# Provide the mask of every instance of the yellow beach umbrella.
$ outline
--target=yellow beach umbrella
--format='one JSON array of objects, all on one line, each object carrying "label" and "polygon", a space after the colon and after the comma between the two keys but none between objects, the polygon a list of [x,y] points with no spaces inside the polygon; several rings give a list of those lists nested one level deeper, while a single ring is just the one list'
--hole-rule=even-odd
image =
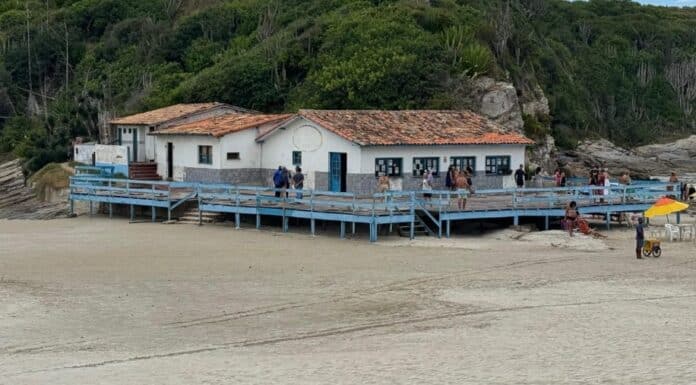
[{"label": "yellow beach umbrella", "polygon": [[644,217],[651,218],[655,216],[665,215],[686,210],[689,206],[688,204],[682,203],[669,198],[663,197],[658,200],[655,204],[646,211],[645,210]]}]

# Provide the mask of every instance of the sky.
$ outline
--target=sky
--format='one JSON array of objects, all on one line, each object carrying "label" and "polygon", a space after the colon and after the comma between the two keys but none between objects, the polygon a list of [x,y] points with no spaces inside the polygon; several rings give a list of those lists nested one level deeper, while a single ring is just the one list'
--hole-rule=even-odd
[{"label": "sky", "polygon": [[667,6],[696,6],[696,0],[635,0],[638,2],[643,4],[647,4]]}]

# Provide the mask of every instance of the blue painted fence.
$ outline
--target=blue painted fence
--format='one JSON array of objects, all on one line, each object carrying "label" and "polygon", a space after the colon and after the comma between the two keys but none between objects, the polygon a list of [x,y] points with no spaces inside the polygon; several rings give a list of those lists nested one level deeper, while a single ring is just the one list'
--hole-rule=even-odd
[{"label": "blue painted fence", "polygon": [[[187,202],[197,202],[199,213],[210,212],[234,214],[236,227],[240,226],[240,215],[255,215],[257,229],[261,226],[262,216],[282,217],[283,231],[288,231],[288,218],[301,218],[310,220],[311,234],[315,233],[315,220],[340,222],[340,235],[345,236],[345,224],[351,224],[354,233],[356,224],[368,224],[370,228],[370,240],[375,242],[379,225],[410,224],[410,237],[414,237],[414,225],[417,219],[434,227],[433,234],[450,236],[450,225],[454,221],[499,218],[511,218],[516,225],[521,217],[544,217],[548,228],[549,218],[564,216],[564,206],[573,201],[577,202],[581,214],[604,214],[608,225],[611,214],[644,211],[657,199],[667,194],[669,185],[678,192],[678,185],[654,183],[602,188],[583,186],[560,188],[483,190],[472,193],[465,191],[390,191],[382,194],[362,195],[350,193],[304,190],[300,199],[296,191],[254,186],[242,186],[218,184],[146,181],[96,177],[82,173],[70,179],[70,201],[71,213],[75,201],[90,201],[90,213],[94,202],[108,204],[109,213],[112,217],[113,204],[129,205],[132,219],[134,206],[151,207],[152,221],[156,221],[156,208],[166,209],[168,221],[174,209]],[[457,201],[466,202],[465,209],[459,209]]]}]

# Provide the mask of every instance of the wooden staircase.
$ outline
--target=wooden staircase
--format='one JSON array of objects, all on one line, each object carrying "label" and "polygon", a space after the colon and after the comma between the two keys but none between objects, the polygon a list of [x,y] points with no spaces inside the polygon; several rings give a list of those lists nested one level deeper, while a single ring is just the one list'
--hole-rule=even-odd
[{"label": "wooden staircase", "polygon": [[157,173],[157,163],[149,162],[142,163],[129,163],[129,179],[138,180],[161,180],[162,178]]},{"label": "wooden staircase", "polygon": [[[431,229],[427,225],[423,219],[416,213],[414,224],[414,236],[433,236],[435,235]],[[398,234],[402,237],[410,237],[410,223],[399,223],[397,228]]]},{"label": "wooden staircase", "polygon": [[[199,214],[198,209],[194,207],[189,209],[182,214],[178,219],[178,223],[189,224],[199,224]],[[208,212],[202,212],[200,224],[209,224],[223,222],[225,218],[224,214]]]}]

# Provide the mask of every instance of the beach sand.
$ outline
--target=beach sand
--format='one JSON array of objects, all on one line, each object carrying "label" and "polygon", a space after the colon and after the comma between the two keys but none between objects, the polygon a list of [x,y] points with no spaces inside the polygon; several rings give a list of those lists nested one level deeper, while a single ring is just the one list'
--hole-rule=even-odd
[{"label": "beach sand", "polygon": [[606,240],[567,236],[564,232],[518,233],[508,229],[481,236],[458,236],[448,240],[384,238],[372,246],[363,238],[343,241],[328,235],[314,238],[297,232],[289,234],[216,226],[167,225],[83,217],[51,221],[0,221],[0,384],[529,384],[590,383],[648,384],[683,384],[696,383],[696,243],[665,243],[662,258],[635,260],[631,229],[608,231]]}]

